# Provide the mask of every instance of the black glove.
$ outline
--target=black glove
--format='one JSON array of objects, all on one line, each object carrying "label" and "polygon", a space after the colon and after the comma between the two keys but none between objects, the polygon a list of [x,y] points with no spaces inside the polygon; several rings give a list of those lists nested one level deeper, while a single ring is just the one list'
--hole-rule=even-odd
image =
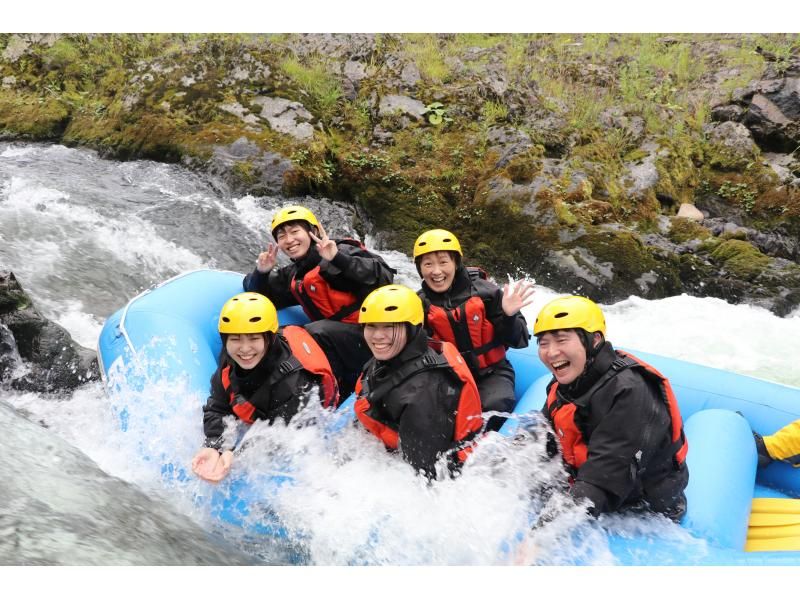
[{"label": "black glove", "polygon": [[764,467],[768,465],[773,462],[773,458],[769,454],[763,439],[761,435],[754,431],[753,434],[756,445],[758,456],[758,467]]}]

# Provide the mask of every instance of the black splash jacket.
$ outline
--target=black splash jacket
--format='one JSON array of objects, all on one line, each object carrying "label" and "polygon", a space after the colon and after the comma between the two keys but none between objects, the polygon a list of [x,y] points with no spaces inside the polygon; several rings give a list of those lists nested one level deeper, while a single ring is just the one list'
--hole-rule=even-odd
[{"label": "black splash jacket", "polygon": [[[525,318],[521,312],[508,317],[502,310],[503,290],[490,281],[471,277],[466,267],[462,264],[457,268],[451,288],[443,293],[434,292],[423,280],[421,289],[418,293],[422,300],[426,315],[426,327],[433,339],[440,339],[454,336],[457,348],[461,351],[474,374],[480,374],[488,368],[480,367],[470,352],[474,348],[468,339],[453,330],[449,335],[447,330],[441,330],[432,326],[429,318],[430,306],[436,306],[451,313],[459,307],[463,312],[463,306],[471,297],[478,297],[484,304],[485,316],[494,328],[492,340],[505,347],[522,348],[528,346],[530,336]],[[513,369],[506,358],[502,358],[492,365],[490,369]]]},{"label": "black splash jacket", "polygon": [[[337,240],[338,252],[331,261],[322,259],[313,241],[306,256],[284,267],[276,267],[266,273],[261,273],[256,269],[245,277],[243,283],[244,290],[261,293],[269,298],[275,305],[277,309],[300,304],[292,290],[293,282],[301,281],[318,266],[321,284],[327,284],[335,292],[352,294],[359,303],[372,289],[392,283],[394,272],[381,258],[349,240]],[[312,313],[308,315],[312,320],[323,319]],[[317,311],[314,306],[310,306],[309,311]]]},{"label": "black splash jacket", "polygon": [[233,392],[240,394],[256,406],[255,419],[267,419],[270,423],[281,417],[286,423],[304,406],[312,389],[316,386],[323,401],[322,391],[319,386],[320,377],[303,369],[296,370],[286,375],[282,375],[277,372],[278,366],[290,358],[292,354],[287,341],[280,335],[275,335],[274,341],[261,361],[251,370],[243,370],[231,360],[225,359],[225,363],[219,367],[211,377],[211,392],[206,404],[203,408],[203,421],[206,438],[205,445],[215,448],[233,448],[235,439],[224,439],[224,417],[233,414],[230,393],[225,390],[222,380],[222,370],[231,362],[230,379]]},{"label": "black splash jacket", "polygon": [[[474,394],[475,399],[470,408],[464,405],[463,410],[473,412],[457,414],[463,386],[455,377],[444,368],[422,369],[400,381],[394,376],[401,367],[434,351],[428,347],[428,338],[421,326],[400,354],[388,361],[382,362],[372,359],[366,365],[361,379],[368,382],[370,391],[365,397],[369,405],[365,413],[368,418],[386,426],[398,434],[400,449],[405,460],[417,471],[422,471],[428,478],[436,478],[435,464],[441,454],[460,447],[460,442],[456,438],[457,416],[463,420],[470,416],[475,417],[475,427],[480,428],[480,408],[475,389]],[[452,467],[457,467],[458,456],[453,455]],[[469,440],[474,434],[467,434],[462,440]]]}]

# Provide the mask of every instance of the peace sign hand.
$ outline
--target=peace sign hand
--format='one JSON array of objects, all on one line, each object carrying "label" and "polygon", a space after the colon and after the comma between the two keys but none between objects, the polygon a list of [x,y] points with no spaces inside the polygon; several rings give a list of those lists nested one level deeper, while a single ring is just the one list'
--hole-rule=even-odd
[{"label": "peace sign hand", "polygon": [[315,241],[318,252],[322,258],[331,262],[338,252],[338,248],[336,242],[328,237],[328,236],[321,223],[318,227],[320,235],[318,238],[313,232],[309,232],[310,237]]},{"label": "peace sign hand", "polygon": [[528,306],[533,302],[533,298],[535,281],[531,280],[522,280],[515,283],[514,282],[504,285],[503,292],[503,296],[501,306],[503,311],[507,316],[511,316],[517,313],[524,307]]},{"label": "peace sign hand", "polygon": [[278,249],[277,245],[270,243],[266,251],[260,253],[256,263],[258,271],[263,274],[268,272],[276,265]]}]

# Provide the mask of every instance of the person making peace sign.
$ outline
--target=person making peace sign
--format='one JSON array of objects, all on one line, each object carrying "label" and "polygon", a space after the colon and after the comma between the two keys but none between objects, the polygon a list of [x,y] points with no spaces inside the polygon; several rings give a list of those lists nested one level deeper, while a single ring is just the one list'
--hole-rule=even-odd
[{"label": "person making peace sign", "polygon": [[[371,356],[358,325],[358,310],[364,297],[374,289],[392,283],[395,271],[387,265],[381,257],[368,251],[362,243],[351,239],[331,239],[314,214],[304,206],[292,205],[279,210],[272,219],[271,231],[276,244],[270,243],[265,251],[259,254],[255,269],[243,279],[244,291],[258,292],[268,297],[278,309],[299,304],[312,322],[305,327],[320,343],[339,379],[342,395],[347,396],[352,390],[362,367]],[[279,248],[291,261],[291,265],[276,267]]]}]

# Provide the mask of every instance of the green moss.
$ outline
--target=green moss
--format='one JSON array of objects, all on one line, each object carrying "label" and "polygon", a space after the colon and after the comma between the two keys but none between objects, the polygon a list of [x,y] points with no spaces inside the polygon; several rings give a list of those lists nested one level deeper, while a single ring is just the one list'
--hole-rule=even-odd
[{"label": "green moss", "polygon": [[676,218],[671,219],[671,227],[668,236],[671,241],[678,244],[686,242],[690,240],[697,239],[703,240],[711,237],[710,231],[698,223],[687,218]]},{"label": "green moss", "polygon": [[744,280],[752,281],[770,266],[772,260],[763,254],[749,242],[742,240],[732,239],[723,242],[711,252],[711,256],[733,275]]},{"label": "green moss", "polygon": [[37,139],[54,139],[59,138],[65,129],[69,121],[70,114],[67,106],[56,98],[51,96],[42,97],[31,94],[15,92],[0,89],[0,132],[6,135]]},{"label": "green moss", "polygon": [[655,164],[659,176],[659,180],[655,188],[655,193],[671,197],[676,200],[675,204],[686,203],[693,203],[695,189],[700,185],[700,175],[697,164],[701,164],[703,160],[702,145],[692,134],[684,133],[660,138],[660,150],[657,155]]}]

